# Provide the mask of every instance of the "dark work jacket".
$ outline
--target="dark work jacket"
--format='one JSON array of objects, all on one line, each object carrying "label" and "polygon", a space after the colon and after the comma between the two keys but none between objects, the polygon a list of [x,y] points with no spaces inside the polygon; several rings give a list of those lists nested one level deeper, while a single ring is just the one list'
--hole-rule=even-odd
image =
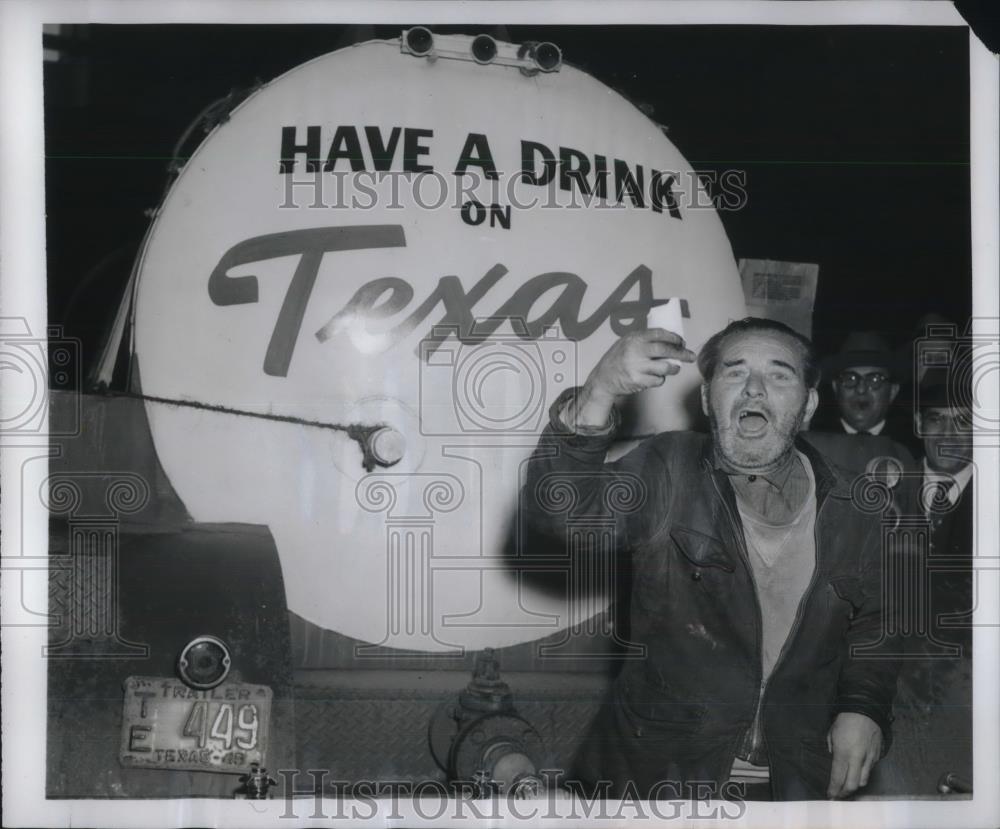
[{"label": "dark work jacket", "polygon": [[[559,550],[581,550],[598,538],[611,538],[618,566],[631,566],[631,641],[644,647],[645,657],[626,660],[582,757],[581,769],[591,780],[611,780],[619,797],[627,785],[646,797],[676,797],[673,787],[699,781],[709,785],[694,797],[718,796],[730,772],[739,740],[752,724],[762,688],[761,615],[734,494],[726,473],[713,468],[710,437],[690,432],[663,433],[646,440],[614,463],[603,462],[614,437],[568,434],[556,415],[571,391],[558,398],[527,470],[523,506],[528,526]],[[877,656],[876,647],[851,657],[851,645],[875,645],[882,637],[880,516],[857,508],[851,500],[851,481],[810,445],[800,440],[796,446],[810,459],[816,482],[816,568],[795,622],[762,697],[761,722],[776,799],[825,799],[832,760],[825,737],[838,712],[860,712],[880,724],[888,750],[898,663]]]}]

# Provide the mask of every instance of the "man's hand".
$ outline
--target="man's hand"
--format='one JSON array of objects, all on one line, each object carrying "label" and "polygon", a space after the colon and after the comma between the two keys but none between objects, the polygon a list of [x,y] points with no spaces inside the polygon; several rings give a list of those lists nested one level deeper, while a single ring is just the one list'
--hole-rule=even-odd
[{"label": "man's hand", "polygon": [[573,413],[576,425],[599,427],[607,423],[613,406],[621,398],[646,389],[662,385],[668,375],[676,374],[680,369],[678,365],[669,362],[667,358],[683,362],[693,362],[696,354],[686,349],[682,337],[661,328],[654,328],[624,335],[606,352],[590,374],[578,399]]},{"label": "man's hand", "polygon": [[860,713],[844,712],[837,716],[827,736],[828,747],[833,755],[833,763],[827,794],[831,799],[849,796],[859,788],[867,785],[871,769],[880,757],[882,742],[881,728],[870,718]]}]

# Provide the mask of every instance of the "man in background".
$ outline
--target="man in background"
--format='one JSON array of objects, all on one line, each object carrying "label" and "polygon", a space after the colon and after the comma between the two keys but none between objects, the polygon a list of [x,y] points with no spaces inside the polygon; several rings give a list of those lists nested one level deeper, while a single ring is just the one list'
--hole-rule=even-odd
[{"label": "man in background", "polygon": [[930,368],[917,389],[914,423],[925,450],[913,476],[918,484],[910,515],[900,532],[911,535],[911,543],[901,547],[909,561],[906,567],[895,571],[900,584],[890,592],[904,600],[899,617],[906,654],[899,677],[895,729],[896,748],[888,763],[881,763],[875,785],[876,793],[932,794],[936,791],[972,793],[972,611],[975,601],[973,501],[974,491],[969,367],[958,360],[952,370]]},{"label": "man in background", "polygon": [[[972,556],[973,500],[972,423],[971,400],[963,387],[949,387],[949,373],[943,369],[930,369],[920,386],[915,417],[916,430],[921,437],[924,449],[922,462],[921,505],[930,525],[930,551],[932,555],[946,555],[967,558]],[[967,377],[968,371],[960,376]]]},{"label": "man in background", "polygon": [[852,445],[852,461],[846,465],[854,472],[863,471],[868,460],[881,456],[896,457],[906,470],[914,466],[913,452],[920,446],[914,443],[912,422],[901,423],[894,407],[908,368],[882,335],[872,331],[857,331],[848,335],[839,351],[823,362],[824,375],[833,391],[833,403],[820,403],[809,427],[811,433],[830,433],[857,436],[858,442]]}]

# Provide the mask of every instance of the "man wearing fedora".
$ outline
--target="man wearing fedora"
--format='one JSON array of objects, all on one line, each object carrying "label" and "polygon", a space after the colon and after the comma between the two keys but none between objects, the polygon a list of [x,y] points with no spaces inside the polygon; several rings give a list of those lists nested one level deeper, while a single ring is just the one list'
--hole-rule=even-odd
[{"label": "man wearing fedora", "polygon": [[893,416],[893,405],[899,394],[907,366],[880,333],[872,331],[855,331],[848,335],[839,351],[823,361],[824,374],[834,393],[834,404],[820,404],[810,426],[811,431],[887,438],[894,442],[865,440],[862,445],[869,450],[861,453],[872,457],[890,455],[898,458],[909,468],[912,464],[911,450],[916,450],[912,426],[908,421],[902,425]]},{"label": "man wearing fedora", "polygon": [[899,678],[900,698],[912,702],[897,709],[896,731],[899,751],[880,769],[882,776],[876,783],[876,794],[893,791],[929,792],[946,781],[951,791],[971,793],[973,764],[972,673],[972,609],[974,605],[976,572],[972,569],[974,532],[973,515],[974,477],[972,457],[971,396],[969,373],[958,360],[955,369],[932,368],[923,376],[915,396],[915,426],[925,448],[915,476],[920,485],[915,514],[924,519],[929,542],[919,550],[911,549],[911,573],[909,613],[923,615],[903,625],[910,633],[903,639],[906,655]]},{"label": "man wearing fedora", "polygon": [[931,533],[931,553],[939,555],[972,556],[972,515],[973,485],[971,399],[961,388],[949,385],[948,371],[936,368],[929,371],[920,385],[914,419],[917,432],[921,437],[924,449],[922,463],[921,505],[930,523]]}]

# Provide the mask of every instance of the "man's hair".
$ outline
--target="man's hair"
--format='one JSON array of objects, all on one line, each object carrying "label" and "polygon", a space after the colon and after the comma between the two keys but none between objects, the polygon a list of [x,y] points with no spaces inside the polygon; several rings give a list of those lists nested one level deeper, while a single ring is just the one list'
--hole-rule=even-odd
[{"label": "man's hair", "polygon": [[746,333],[780,334],[794,341],[798,346],[802,359],[804,380],[808,388],[817,388],[821,375],[819,360],[811,341],[783,323],[763,318],[747,317],[730,323],[722,330],[713,335],[703,346],[697,358],[697,366],[705,382],[710,382],[715,372],[723,342],[730,336]]}]

